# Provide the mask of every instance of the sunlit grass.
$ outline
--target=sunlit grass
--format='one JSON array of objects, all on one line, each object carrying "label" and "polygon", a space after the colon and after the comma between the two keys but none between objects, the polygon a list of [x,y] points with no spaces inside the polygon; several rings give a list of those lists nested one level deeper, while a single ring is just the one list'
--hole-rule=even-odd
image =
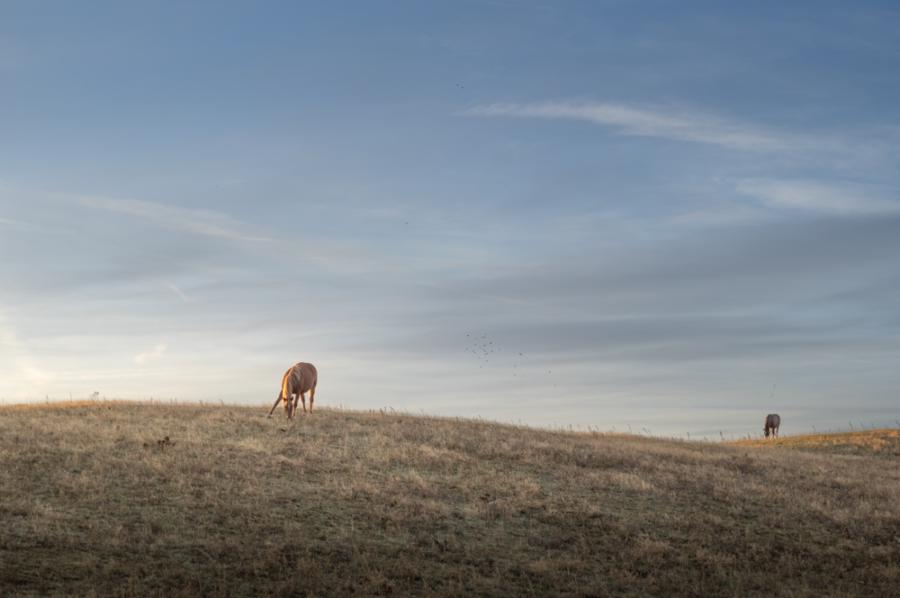
[{"label": "sunlit grass", "polygon": [[847,454],[868,454],[896,456],[900,456],[900,429],[876,429],[870,430],[835,433],[786,436],[773,439],[740,440],[732,443],[737,446],[773,447],[822,451]]}]

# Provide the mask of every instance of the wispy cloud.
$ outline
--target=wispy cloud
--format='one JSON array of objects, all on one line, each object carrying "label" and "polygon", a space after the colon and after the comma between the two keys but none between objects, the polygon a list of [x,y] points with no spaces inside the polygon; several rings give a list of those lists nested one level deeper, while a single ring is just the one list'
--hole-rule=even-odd
[{"label": "wispy cloud", "polygon": [[670,219],[671,224],[682,225],[709,226],[720,226],[743,225],[758,222],[767,216],[762,208],[754,209],[744,206],[738,206],[694,211],[682,213]]},{"label": "wispy cloud", "polygon": [[900,214],[900,201],[889,199],[882,188],[869,185],[838,183],[828,184],[812,181],[792,180],[750,179],[741,181],[737,185],[738,192],[756,199],[771,207],[799,210],[846,216],[868,216]]},{"label": "wispy cloud", "polygon": [[27,223],[22,221],[4,218],[0,217],[0,225],[15,227],[27,227],[30,225]]},{"label": "wispy cloud", "polygon": [[151,350],[140,353],[134,357],[134,362],[138,365],[143,365],[150,361],[161,358],[165,353],[167,349],[167,344],[158,344]]},{"label": "wispy cloud", "polygon": [[35,193],[72,205],[123,215],[166,229],[204,237],[220,238],[243,244],[254,243],[264,245],[271,254],[279,257],[289,256],[335,270],[351,272],[367,271],[380,263],[374,255],[370,246],[359,240],[313,231],[305,237],[310,240],[315,239],[315,243],[298,244],[295,238],[261,233],[259,228],[217,210],[184,208],[173,205],[135,199],[72,193],[40,192]]},{"label": "wispy cloud", "polygon": [[74,196],[75,202],[89,208],[124,214],[152,222],[162,227],[198,235],[224,238],[237,241],[247,241],[270,242],[271,238],[251,233],[247,224],[220,212],[209,210],[201,210],[182,208],[159,203],[141,200],[87,196]]},{"label": "wispy cloud", "polygon": [[761,151],[785,150],[811,146],[812,141],[796,135],[774,131],[744,123],[730,121],[706,114],[686,113],[644,108],[608,103],[587,103],[549,102],[545,103],[513,104],[504,103],[479,106],[466,110],[463,114],[471,116],[557,119],[580,120],[615,128],[625,135],[643,136],[709,144],[735,149]]},{"label": "wispy cloud", "polygon": [[177,286],[173,283],[169,282],[165,286],[170,290],[185,303],[190,303],[191,299]]},{"label": "wispy cloud", "polygon": [[30,390],[46,385],[51,378],[36,362],[19,339],[11,326],[7,325],[4,319],[0,313],[0,356],[3,360],[12,365],[19,379],[25,383]]}]

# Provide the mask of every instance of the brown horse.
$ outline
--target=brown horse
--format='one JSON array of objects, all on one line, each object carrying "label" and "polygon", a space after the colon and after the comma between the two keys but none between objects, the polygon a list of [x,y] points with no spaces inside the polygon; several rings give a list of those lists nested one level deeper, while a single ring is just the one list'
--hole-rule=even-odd
[{"label": "brown horse", "polygon": [[283,377],[281,390],[269,414],[270,418],[280,400],[283,401],[286,415],[289,419],[294,417],[298,401],[302,401],[303,411],[306,412],[306,404],[305,393],[310,392],[310,412],[312,411],[317,381],[317,370],[311,363],[298,362],[286,371]]},{"label": "brown horse", "polygon": [[780,416],[777,414],[768,414],[766,417],[764,427],[764,433],[766,438],[770,437],[770,432],[774,437],[778,437],[778,432],[780,425]]}]

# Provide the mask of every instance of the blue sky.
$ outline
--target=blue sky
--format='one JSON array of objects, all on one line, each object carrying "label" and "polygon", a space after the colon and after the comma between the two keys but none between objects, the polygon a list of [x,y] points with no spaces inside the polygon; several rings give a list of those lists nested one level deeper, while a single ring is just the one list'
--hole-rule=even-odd
[{"label": "blue sky", "polygon": [[262,403],[274,400],[281,372],[296,360],[314,361],[321,370],[320,404],[365,409],[383,407],[548,425],[706,435],[757,433],[766,412],[779,411],[788,431],[894,423],[898,414],[900,339],[900,81],[900,10],[893,3],[509,2],[487,2],[3,3],[0,14],[0,397],[6,401],[89,395]]}]

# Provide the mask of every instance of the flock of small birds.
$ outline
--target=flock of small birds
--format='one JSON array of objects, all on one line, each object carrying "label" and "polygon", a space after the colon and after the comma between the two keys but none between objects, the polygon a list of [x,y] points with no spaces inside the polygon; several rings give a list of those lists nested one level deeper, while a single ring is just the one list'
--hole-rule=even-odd
[{"label": "flock of small birds", "polygon": [[[467,344],[464,351],[473,355],[477,360],[479,365],[479,369],[482,369],[491,362],[491,358],[496,354],[504,353],[503,351],[493,339],[486,334],[468,333],[466,335]],[[521,352],[515,352],[511,354],[513,359],[512,368],[512,375],[518,378],[520,369],[520,363],[525,357],[525,353]],[[552,370],[547,369],[547,374],[552,374]]]},{"label": "flock of small birds", "polygon": [[494,346],[493,341],[485,334],[477,336],[467,333],[466,336],[469,341],[469,345],[464,349],[475,356],[479,363],[479,368],[483,368],[490,360],[491,355],[497,352],[498,348]]}]

